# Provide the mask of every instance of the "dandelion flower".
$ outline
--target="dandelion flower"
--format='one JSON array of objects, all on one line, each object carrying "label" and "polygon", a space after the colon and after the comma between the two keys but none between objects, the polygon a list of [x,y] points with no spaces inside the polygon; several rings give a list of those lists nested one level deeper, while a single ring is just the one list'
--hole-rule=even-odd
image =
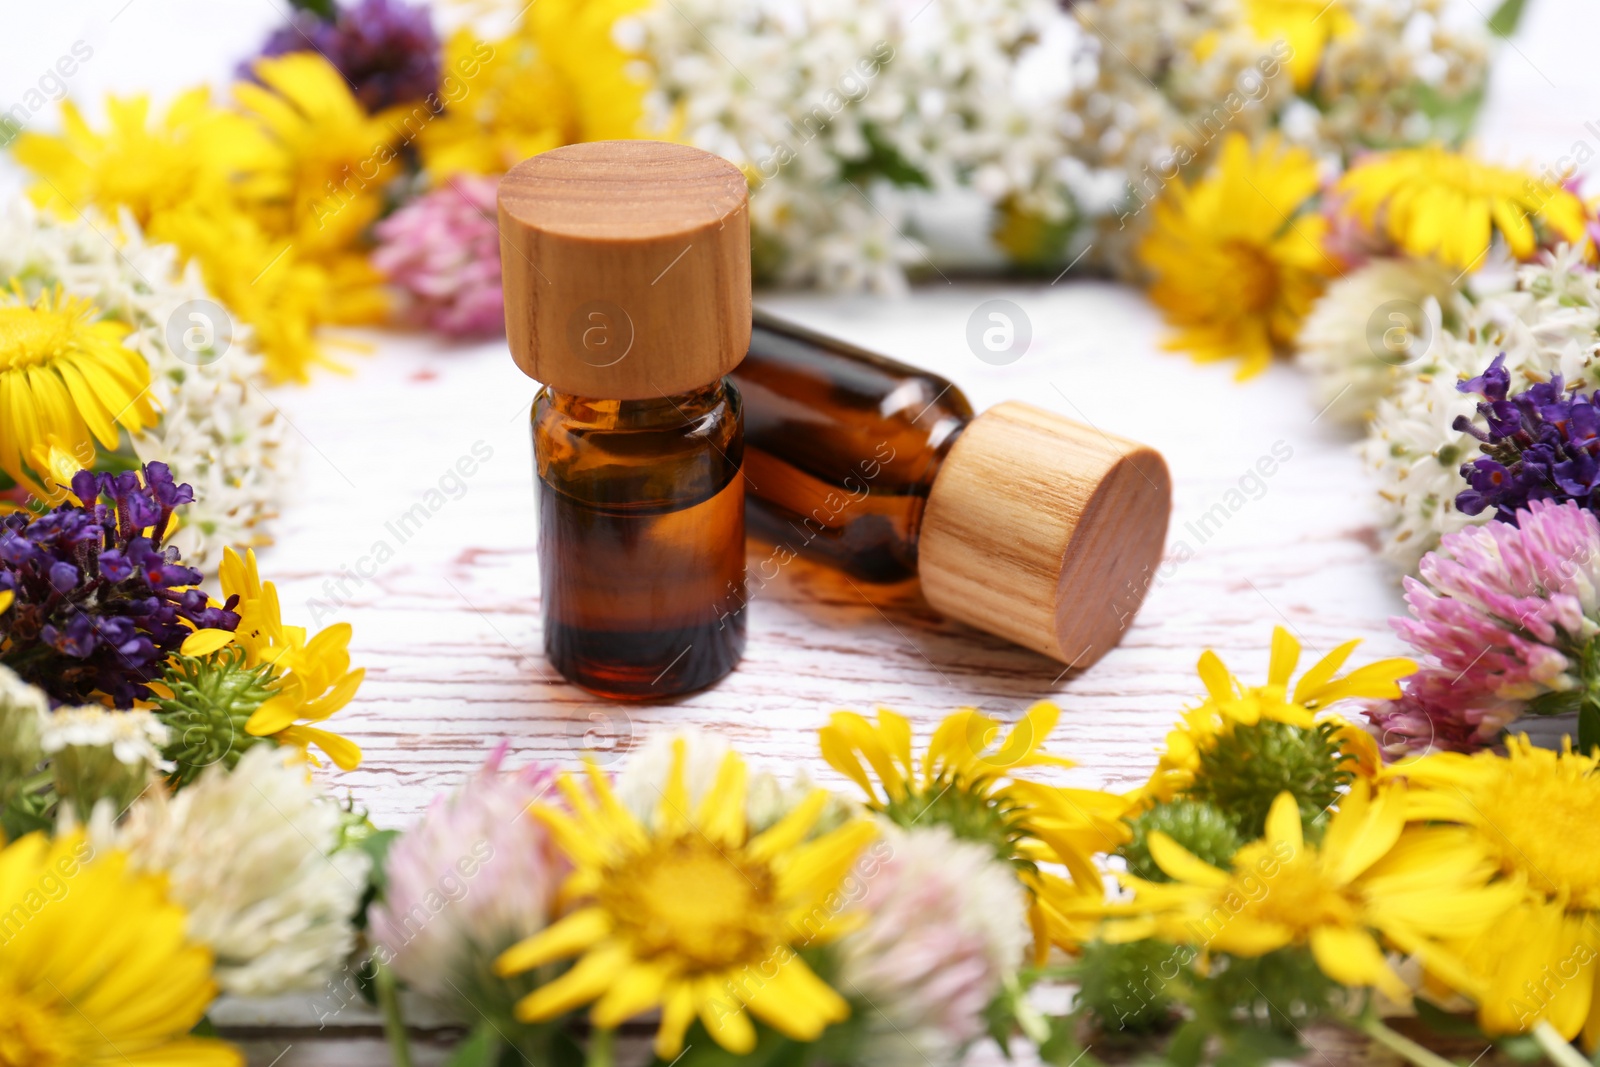
[{"label": "dandelion flower", "polygon": [[445,41],[445,70],[458,73],[469,88],[466,96],[424,125],[416,138],[424,169],[437,180],[460,174],[499,175],[524,159],[577,139],[573,106],[542,49],[526,30],[492,42],[482,40],[463,27]]},{"label": "dandelion flower", "polygon": [[1434,258],[1462,272],[1477,267],[1489,253],[1492,232],[1498,232],[1518,260],[1530,260],[1539,248],[1561,241],[1581,243],[1587,230],[1583,201],[1563,186],[1536,187],[1530,173],[1485,162],[1435,144],[1374,154],[1356,162],[1338,182],[1338,191],[1347,197],[1342,208],[1372,230],[1380,228],[1409,255]]},{"label": "dandelion flower", "polygon": [[736,753],[728,753],[712,789],[691,814],[684,784],[681,747],[652,823],[644,824],[623,807],[596,764],[588,764],[588,789],[567,775],[559,783],[571,811],[536,803],[529,813],[546,825],[576,868],[563,890],[579,907],[554,925],[507,951],[497,962],[498,973],[508,976],[581,953],[575,966],[519,1002],[516,1015],[526,1022],[545,1020],[594,1001],[591,1020],[609,1030],[635,1015],[661,1007],[655,1052],[667,1061],[681,1053],[685,1031],[697,1015],[717,1044],[736,1054],[749,1053],[757,1043],[751,1013],[793,1041],[811,1041],[849,1014],[848,1004],[796,954],[796,948],[829,942],[850,927],[851,915],[838,911],[837,888],[876,829],[865,819],[807,841],[827,798],[818,789],[778,824],[752,837],[745,814],[747,769]]},{"label": "dandelion flower", "polygon": [[1319,216],[1300,212],[1320,187],[1316,161],[1304,148],[1287,147],[1274,135],[1254,150],[1245,136],[1233,133],[1226,141],[1215,169],[1195,183],[1172,182],[1154,206],[1154,223],[1139,248],[1139,261],[1153,278],[1148,294],[1176,331],[1165,347],[1187,352],[1201,362],[1243,358],[1238,377],[1248,377],[1266,368],[1276,350],[1293,342],[1302,321],[1335,267],[1320,245],[1328,224]]},{"label": "dandelion flower", "polygon": [[[1029,922],[1034,934],[1034,958],[1042,962],[1052,944],[1071,951],[1087,931],[1073,918],[1084,897],[1099,898],[1103,882],[1092,856],[1113,849],[1128,836],[1123,819],[1130,801],[1101,791],[1055,787],[1025,778],[1021,772],[1038,767],[1069,768],[1073,762],[1044,752],[1043,745],[1059,717],[1058,707],[1044,702],[1034,705],[1001,741],[1000,724],[969,708],[950,714],[935,731],[919,766],[913,760],[910,722],[889,709],[879,709],[876,726],[854,712],[837,712],[818,733],[823,756],[832,767],[855,782],[868,797],[868,806],[899,826],[946,825],[960,838],[986,844],[1000,860],[1012,864],[1029,895]],[[1041,869],[1041,865],[1065,866],[1070,881]]]},{"label": "dandelion flower", "polygon": [[[185,935],[185,910],[167,900],[161,878],[132,874],[122,853],[97,854],[80,833],[51,839],[34,832],[0,849],[0,911],[8,916],[7,938],[0,948],[0,1046],[8,1063],[110,1066],[130,1063],[181,1063],[189,1067],[244,1067],[244,1057],[223,1042],[189,1036],[216,995],[210,953]],[[62,895],[45,900],[38,886],[62,885]]]},{"label": "dandelion flower", "polygon": [[240,620],[237,630],[199,629],[185,641],[182,654],[201,657],[236,643],[246,652],[246,668],[268,664],[275,668],[274,693],[250,716],[245,729],[254,737],[274,737],[279,743],[304,750],[314,746],[326,753],[340,769],[349,770],[359,765],[362,751],[352,741],[307,723],[322,722],[351,702],[364,677],[364,669],[351,670],[348,646],[353,631],[348,623],[336,624],[308,638],[305,628],[284,625],[275,584],[261,581],[253,549],[242,559],[230,548],[226,550],[219,575],[226,599],[233,601]]},{"label": "dandelion flower", "polygon": [[1477,1001],[1480,1023],[1488,1034],[1523,1032],[1544,1020],[1569,1040],[1581,1034],[1587,1048],[1600,1043],[1600,986],[1595,983],[1597,960],[1593,933],[1600,896],[1600,760],[1572,752],[1568,743],[1561,752],[1537,748],[1525,737],[1507,739],[1505,755],[1438,753],[1394,767],[1391,774],[1406,780],[1406,815],[1415,822],[1467,828],[1465,840],[1441,837],[1435,864],[1460,868],[1484,853],[1514,895],[1514,906],[1487,926],[1460,930],[1455,947],[1469,972],[1451,983]]},{"label": "dandelion flower", "polygon": [[1134,900],[1106,906],[1112,918],[1103,931],[1106,941],[1121,942],[1157,937],[1250,959],[1289,946],[1308,946],[1321,972],[1344,986],[1374,988],[1399,1001],[1408,1001],[1411,992],[1385,960],[1381,939],[1439,968],[1451,965],[1442,943],[1485,931],[1516,897],[1510,887],[1489,885],[1494,866],[1482,852],[1464,848],[1447,862],[1439,861],[1442,844],[1461,841],[1458,831],[1406,831],[1408,810],[1405,789],[1392,786],[1374,791],[1369,782],[1358,781],[1333,815],[1319,848],[1304,841],[1300,809],[1291,793],[1284,793],[1273,803],[1263,838],[1239,849],[1227,871],[1202,861],[1160,831],[1151,834],[1150,854],[1171,882],[1152,882],[1124,875]]},{"label": "dandelion flower", "polygon": [[47,493],[25,474],[27,468],[42,474],[50,469],[51,441],[77,455],[84,449],[92,457],[96,440],[109,451],[117,449],[123,429],[135,434],[159,418],[149,394],[151,375],[147,361],[123,345],[129,328],[117,322],[100,320],[90,302],[58,291],[42,293],[30,304],[14,284],[7,301],[0,305],[0,412],[0,470],[41,497]]}]

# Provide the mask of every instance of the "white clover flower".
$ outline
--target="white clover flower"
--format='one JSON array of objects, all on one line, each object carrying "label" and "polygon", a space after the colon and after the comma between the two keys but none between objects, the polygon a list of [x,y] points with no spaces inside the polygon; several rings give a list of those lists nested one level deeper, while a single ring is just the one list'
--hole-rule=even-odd
[{"label": "white clover flower", "polygon": [[0,665],[0,802],[9,802],[25,778],[33,774],[43,758],[41,736],[49,710],[49,702],[44,692],[21,678],[8,668]]},{"label": "white clover flower", "polygon": [[868,850],[875,868],[863,870],[865,889],[860,905],[867,918],[862,926],[838,941],[839,990],[854,1002],[864,1021],[864,1042],[852,1061],[882,1067],[944,1067],[958,1063],[967,1047],[985,1032],[985,1009],[1020,965],[1029,938],[1025,892],[1012,869],[983,844],[956,839],[943,825],[906,830],[883,823],[883,840]]},{"label": "white clover flower", "polygon": [[95,217],[65,221],[16,201],[0,213],[0,281],[16,277],[29,292],[60,285],[70,294],[87,298],[132,330],[123,343],[146,357],[152,370],[151,394],[164,415],[160,423],[132,441],[140,462],[165,461],[178,479],[194,486],[196,501],[183,510],[183,526],[171,539],[191,565],[214,569],[225,545],[248,546],[268,543],[267,524],[275,517],[290,464],[285,447],[286,423],[260,389],[260,363],[244,324],[235,322],[231,348],[218,360],[203,366],[178,357],[166,342],[168,321],[183,303],[211,299],[193,263],[180,272],[174,247],[147,243],[127,214],[115,226]]},{"label": "white clover flower", "polygon": [[305,765],[291,749],[261,744],[246,751],[233,771],[216,764],[174,797],[157,789],[131,807],[126,821],[114,829],[102,823],[96,827],[96,845],[123,849],[135,868],[167,876],[171,898],[187,910],[190,936],[213,949],[217,982],[224,992],[244,996],[264,996],[318,989],[346,958],[356,942],[352,919],[365,888],[369,859],[357,848],[340,848],[342,814],[336,803],[310,781]]},{"label": "white clover flower", "polygon": [[1379,484],[1379,529],[1383,554],[1410,574],[1443,535],[1492,518],[1491,512],[1469,517],[1455,510],[1455,497],[1465,486],[1459,466],[1479,453],[1475,439],[1452,427],[1457,416],[1474,416],[1478,398],[1458,392],[1455,385],[1479,374],[1502,352],[1515,391],[1559,373],[1570,387],[1600,388],[1600,275],[1582,263],[1580,252],[1564,247],[1519,270],[1514,290],[1483,295],[1464,309],[1462,320],[1453,330],[1440,327],[1425,361],[1378,406],[1361,451]]},{"label": "white clover flower", "polygon": [[1376,258],[1332,283],[1308,313],[1296,340],[1296,362],[1310,374],[1314,401],[1323,418],[1361,426],[1372,415],[1379,400],[1415,373],[1410,365],[1425,359],[1443,308],[1449,307],[1451,322],[1466,312],[1464,302],[1456,293],[1453,273],[1433,261],[1408,258]]}]

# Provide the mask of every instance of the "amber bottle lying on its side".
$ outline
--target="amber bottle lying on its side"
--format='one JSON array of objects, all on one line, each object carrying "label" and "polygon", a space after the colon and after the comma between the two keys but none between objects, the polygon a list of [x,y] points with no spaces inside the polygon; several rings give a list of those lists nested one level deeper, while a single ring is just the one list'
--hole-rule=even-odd
[{"label": "amber bottle lying on its side", "polygon": [[749,353],[733,373],[744,403],[748,512],[753,531],[774,543],[774,553],[749,575],[752,587],[769,580],[790,554],[808,555],[829,562],[857,580],[886,583],[919,576],[926,600],[942,613],[1080,668],[1092,663],[1117,643],[1142,601],[1160,561],[1171,507],[1170,479],[1163,458],[1152,449],[1021,402],[1005,402],[975,417],[967,398],[948,380],[756,311]]}]

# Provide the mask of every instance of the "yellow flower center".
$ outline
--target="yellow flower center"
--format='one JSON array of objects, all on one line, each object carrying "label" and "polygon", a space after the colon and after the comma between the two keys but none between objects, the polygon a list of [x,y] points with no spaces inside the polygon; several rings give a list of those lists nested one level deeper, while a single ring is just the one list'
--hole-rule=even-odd
[{"label": "yellow flower center", "polygon": [[654,959],[688,971],[715,971],[742,964],[758,963],[771,952],[782,931],[782,912],[776,900],[776,878],[770,867],[734,851],[721,851],[701,835],[691,835],[658,842],[610,870],[597,897],[641,959]]},{"label": "yellow flower center", "polygon": [[0,980],[0,1067],[64,1067],[79,1060],[76,1049],[65,1039],[61,1018],[53,1011],[26,994],[17,991]]},{"label": "yellow flower center", "polygon": [[44,364],[59,356],[68,345],[72,336],[73,318],[61,312],[23,306],[0,306],[0,371],[23,370]]},{"label": "yellow flower center", "polygon": [[1260,841],[1240,849],[1233,862],[1234,874],[1229,894],[1223,899],[1226,909],[1260,923],[1274,923],[1295,931],[1299,939],[1320,926],[1358,926],[1361,907],[1359,899],[1327,878],[1315,851],[1305,847],[1293,852],[1287,844]]},{"label": "yellow flower center", "polygon": [[1600,908],[1600,777],[1584,773],[1576,760],[1561,760],[1558,770],[1551,761],[1513,758],[1504,762],[1501,774],[1472,801],[1482,819],[1485,835],[1499,850],[1502,869],[1509,873],[1523,872],[1535,887],[1552,896],[1565,896],[1578,908]]},{"label": "yellow flower center", "polygon": [[1278,295],[1278,267],[1264,249],[1252,243],[1234,240],[1224,244],[1224,250],[1232,268],[1229,275],[1215,280],[1218,285],[1226,286],[1234,304],[1243,312],[1257,314],[1271,307]]}]

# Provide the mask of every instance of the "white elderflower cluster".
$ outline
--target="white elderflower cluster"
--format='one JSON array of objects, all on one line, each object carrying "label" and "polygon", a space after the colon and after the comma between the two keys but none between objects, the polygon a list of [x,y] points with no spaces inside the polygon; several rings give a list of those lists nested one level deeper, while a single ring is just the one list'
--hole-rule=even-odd
[{"label": "white elderflower cluster", "polygon": [[219,360],[203,365],[186,351],[180,359],[166,340],[169,320],[186,302],[212,301],[194,265],[180,272],[174,247],[146,243],[131,218],[124,217],[116,227],[90,217],[64,221],[17,202],[0,214],[0,280],[16,279],[29,294],[60,285],[67,293],[92,300],[105,314],[131,327],[124,345],[146,357],[152,370],[151,394],[162,414],[161,423],[131,441],[140,462],[165,461],[179,481],[193,485],[196,501],[184,509],[182,528],[171,539],[191,565],[214,570],[226,545],[243,547],[269,543],[267,524],[276,514],[290,463],[285,447],[286,423],[260,389],[260,363],[242,323],[234,323],[232,344]]},{"label": "white elderflower cluster", "polygon": [[679,0],[652,8],[618,27],[618,39],[641,50],[651,70],[653,111],[660,126],[678,128],[687,141],[739,163],[750,179],[755,265],[760,276],[783,283],[892,292],[903,287],[905,269],[923,260],[895,198],[878,195],[891,186],[978,190],[993,206],[1018,201],[1043,218],[1061,218],[1070,210],[1054,172],[1062,150],[1063,97],[1030,100],[1019,84],[1019,59],[1041,40],[1061,40],[1069,18],[1050,0],[893,0],[864,4],[849,0]]},{"label": "white elderflower cluster", "polygon": [[1453,426],[1457,416],[1473,416],[1479,398],[1459,392],[1456,385],[1483,372],[1498,354],[1504,353],[1514,392],[1560,373],[1569,387],[1600,388],[1600,275],[1583,263],[1581,251],[1564,247],[1519,270],[1512,290],[1483,295],[1464,309],[1461,324],[1448,330],[1435,319],[1437,334],[1423,362],[1378,405],[1362,452],[1379,483],[1380,538],[1384,555],[1410,573],[1444,535],[1492,517],[1492,512],[1468,517],[1455,509],[1455,498],[1466,486],[1458,468],[1478,453],[1476,440]]}]

